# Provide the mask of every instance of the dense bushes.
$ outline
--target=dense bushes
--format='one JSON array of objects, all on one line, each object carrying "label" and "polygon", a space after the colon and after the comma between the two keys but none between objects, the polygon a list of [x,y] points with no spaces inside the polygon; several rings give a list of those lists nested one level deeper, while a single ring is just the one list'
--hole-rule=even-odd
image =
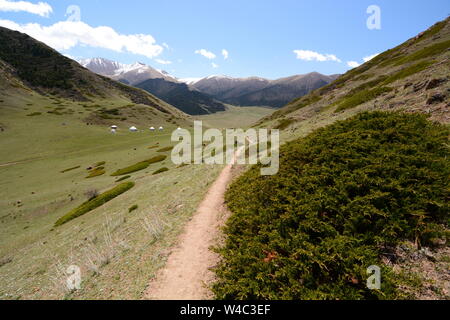
[{"label": "dense bushes", "polygon": [[135,185],[132,181],[127,183],[123,183],[110,190],[91,199],[84,203],[80,206],[74,209],[67,214],[62,217],[55,223],[55,227],[60,226],[78,217],[99,207],[130,189]]},{"label": "dense bushes", "polygon": [[[448,178],[450,174],[448,140],[449,130],[441,125],[433,124],[420,115],[376,112],[360,114],[353,118],[318,130],[307,137],[290,143],[281,149],[280,172],[274,176],[261,176],[256,165],[232,184],[225,197],[232,214],[225,231],[228,237],[220,252],[224,260],[217,269],[218,281],[213,288],[218,299],[377,299],[401,297],[396,285],[399,281],[389,268],[380,261],[380,255],[399,242],[408,239],[423,245],[442,235],[442,231],[449,223],[449,187]],[[366,270],[371,264],[382,267],[382,291],[366,289]]]}]

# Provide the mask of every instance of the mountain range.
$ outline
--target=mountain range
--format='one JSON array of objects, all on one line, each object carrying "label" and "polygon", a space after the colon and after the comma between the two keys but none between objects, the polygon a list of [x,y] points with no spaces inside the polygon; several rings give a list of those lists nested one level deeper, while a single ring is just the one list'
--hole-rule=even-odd
[{"label": "mountain range", "polygon": [[315,72],[303,75],[299,75],[273,80],[256,77],[244,78],[234,78],[223,76],[213,76],[202,79],[192,84],[192,86],[200,91],[208,94],[221,101],[231,104],[241,106],[268,106],[276,108],[281,108],[289,102],[296,98],[303,96],[314,90],[324,86],[330,83],[339,77],[339,75],[332,75],[328,76]]},{"label": "mountain range", "polygon": [[123,64],[102,58],[78,60],[80,64],[91,71],[110,78],[145,90],[185,112],[192,115],[215,113],[226,109],[224,103],[239,106],[264,106],[280,108],[292,100],[305,95],[335,80],[339,75],[326,76],[316,72],[274,80],[257,77],[241,78],[234,78],[226,76],[214,75],[199,79],[191,78],[179,79],[166,72],[138,62],[133,64]]}]

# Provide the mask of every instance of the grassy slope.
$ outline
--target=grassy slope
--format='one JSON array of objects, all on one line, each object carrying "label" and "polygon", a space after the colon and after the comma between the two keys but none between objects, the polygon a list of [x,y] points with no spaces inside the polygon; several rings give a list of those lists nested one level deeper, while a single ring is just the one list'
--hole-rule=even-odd
[{"label": "grassy slope", "polygon": [[[276,127],[287,120],[291,123],[282,135],[284,140],[290,140],[304,136],[315,129],[339,120],[345,119],[363,111],[372,110],[404,110],[408,112],[418,112],[430,114],[431,119],[446,123],[450,122],[448,110],[450,82],[448,78],[450,71],[450,53],[448,49],[450,45],[450,17],[432,27],[420,36],[411,39],[403,44],[380,55],[359,67],[351,70],[326,87],[319,89],[304,97],[293,101],[284,108],[261,120],[257,125],[263,127],[269,126]],[[444,102],[433,104],[427,104],[428,99],[437,93],[444,94],[445,98]],[[373,98],[371,89],[389,87],[393,89]],[[435,88],[426,90],[428,82],[434,79],[446,79]],[[355,106],[353,102],[361,99],[361,95],[367,97],[367,101]]]},{"label": "grassy slope", "polygon": [[[78,299],[89,298],[99,299],[114,298],[135,299],[140,297],[149,280],[164,262],[169,249],[222,167],[189,166],[177,169],[169,159],[150,165],[147,169],[133,173],[128,181],[136,182],[135,187],[104,205],[52,231],[54,224],[59,218],[85,201],[85,192],[94,189],[103,192],[115,187],[117,178],[109,176],[116,170],[159,155],[170,155],[170,152],[158,153],[160,149],[173,145],[170,141],[171,132],[178,126],[188,128],[192,125],[189,118],[181,119],[144,105],[124,108],[127,120],[121,121],[122,116],[111,115],[114,119],[102,119],[96,112],[101,108],[109,110],[131,105],[129,99],[122,97],[98,98],[88,103],[92,108],[85,108],[85,104],[51,96],[45,97],[29,90],[3,82],[0,88],[0,126],[5,129],[0,134],[0,167],[2,195],[0,202],[0,299],[29,298],[36,299],[72,297]],[[217,117],[211,124],[218,125],[222,117],[229,123],[236,123],[232,119],[240,119],[241,124],[249,124],[265,114],[269,110],[252,108],[243,110],[234,109]],[[65,279],[63,272],[72,263],[82,268],[83,290],[72,294],[64,291],[60,281]],[[89,179],[87,168],[104,161],[106,174]],[[111,124],[119,125],[119,132],[113,136],[108,129]],[[149,133],[148,127],[166,127],[164,132]],[[155,176],[151,173],[165,166],[171,170]],[[143,130],[132,134],[125,128],[134,125]],[[127,209],[138,204],[138,209],[129,214]],[[58,109],[61,115],[46,113]],[[60,172],[70,168],[77,168],[64,173]]]},{"label": "grassy slope", "polygon": [[275,109],[264,107],[238,107],[227,105],[228,109],[224,112],[220,112],[213,114],[193,117],[197,120],[203,121],[204,125],[209,127],[222,129],[223,128],[245,128],[253,124],[262,118],[273,113]]},{"label": "grassy slope", "polygon": [[[129,180],[137,183],[134,188],[103,206],[56,229],[51,231],[56,220],[86,200],[84,193],[94,188],[102,192],[116,186],[115,179],[109,175],[116,170],[162,154],[149,147],[159,143],[160,148],[172,145],[169,137],[178,124],[189,128],[189,122],[177,119],[175,124],[163,113],[150,114],[152,119],[143,118],[136,110],[137,116],[119,124],[121,129],[116,135],[110,133],[107,125],[86,125],[84,120],[90,111],[79,114],[84,108],[77,103],[66,101],[62,103],[77,111],[73,114],[54,115],[46,113],[46,106],[57,107],[51,100],[36,95],[28,97],[18,96],[1,96],[4,102],[0,104],[0,118],[5,131],[1,132],[0,147],[1,152],[0,165],[2,196],[0,202],[0,298],[62,298],[65,294],[51,279],[58,274],[55,262],[59,261],[63,265],[78,264],[82,267],[83,277],[90,286],[79,293],[77,297],[108,298],[109,294],[101,293],[96,286],[111,287],[117,291],[115,298],[137,298],[156,268],[164,262],[164,249],[171,245],[184,222],[193,212],[210,182],[214,179],[220,168],[186,167],[178,169],[168,160],[151,165],[145,170],[132,174]],[[115,276],[103,277],[103,267],[93,280],[93,269],[88,259],[105,259],[112,250],[117,258],[108,258],[116,271],[120,270],[122,282],[129,282],[129,287],[121,287],[119,282],[114,282]],[[152,215],[159,211],[167,226],[161,236],[163,240],[154,243],[142,226],[144,217],[152,221]],[[103,225],[109,220],[105,217],[111,217],[112,223],[121,225],[110,231],[114,239],[130,245],[123,247],[104,243]],[[107,174],[86,180],[88,173],[86,168],[104,160]],[[149,129],[136,133],[130,133],[126,129],[131,123],[143,128],[162,125],[167,129],[163,132],[150,133]],[[151,174],[161,167],[169,167],[169,171],[156,177]],[[137,203],[140,208],[127,217],[128,208]],[[121,106],[125,101],[116,100],[108,103]],[[60,171],[78,166],[82,167],[64,173]],[[40,111],[42,115],[30,117],[26,115]],[[126,264],[127,260],[139,260],[137,264]],[[79,251],[86,246],[93,252]],[[145,261],[139,258],[143,255],[150,259]],[[174,214],[168,214],[181,205]],[[93,263],[100,266],[106,262]]]}]

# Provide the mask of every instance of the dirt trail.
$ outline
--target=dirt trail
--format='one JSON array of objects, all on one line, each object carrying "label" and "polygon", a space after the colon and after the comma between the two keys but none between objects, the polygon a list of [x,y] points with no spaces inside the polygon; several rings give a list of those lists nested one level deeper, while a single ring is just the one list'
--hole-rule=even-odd
[{"label": "dirt trail", "polygon": [[159,300],[202,300],[212,298],[212,294],[206,286],[214,280],[214,274],[210,269],[216,265],[219,259],[218,255],[209,249],[217,241],[221,227],[225,222],[227,214],[224,204],[224,195],[227,187],[232,177],[233,164],[225,167],[218,178],[213,184],[191,220],[186,226],[184,231],[179,240],[179,244],[175,247],[169,257],[166,265],[163,269],[159,271],[156,277],[150,284],[145,294],[146,299]]}]

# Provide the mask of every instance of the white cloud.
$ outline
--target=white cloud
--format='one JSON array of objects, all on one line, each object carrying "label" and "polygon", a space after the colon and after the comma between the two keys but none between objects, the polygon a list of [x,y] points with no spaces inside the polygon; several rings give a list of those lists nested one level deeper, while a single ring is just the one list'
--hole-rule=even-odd
[{"label": "white cloud", "polygon": [[52,7],[47,3],[41,2],[34,4],[30,2],[24,1],[18,1],[0,0],[0,11],[9,12],[21,12],[21,11],[39,15],[43,17],[48,17],[53,11]]},{"label": "white cloud", "polygon": [[354,68],[359,67],[360,65],[358,62],[354,61],[348,61],[347,64],[349,67]]},{"label": "white cloud", "polygon": [[220,66],[214,63],[213,63],[211,64],[213,68],[217,68]]},{"label": "white cloud", "polygon": [[227,60],[229,56],[229,52],[225,49],[223,49],[222,52],[222,54],[225,60]]},{"label": "white cloud", "polygon": [[156,62],[160,64],[167,65],[172,64],[172,61],[159,59],[155,59]]},{"label": "white cloud", "polygon": [[321,62],[330,61],[340,62],[342,61],[335,56],[336,55],[330,54],[321,54],[313,51],[307,50],[294,50],[294,52],[297,56],[297,59],[308,61],[317,61]]},{"label": "white cloud", "polygon": [[378,53],[376,53],[376,54],[365,57],[363,59],[364,62],[367,62],[371,60],[380,54]]},{"label": "white cloud", "polygon": [[199,49],[201,50],[197,50],[196,49],[195,54],[199,54],[205,57],[206,58],[212,60],[210,59],[215,59],[216,57],[217,56],[213,53],[204,49]]},{"label": "white cloud", "polygon": [[64,21],[58,22],[50,26],[42,26],[36,23],[18,24],[9,20],[0,20],[0,26],[25,33],[38,40],[43,42],[57,50],[68,50],[78,45],[87,46],[112,50],[118,52],[127,52],[153,58],[162,53],[163,47],[157,44],[155,40],[151,35],[145,34],[134,34],[128,35],[120,34],[110,27],[106,26],[93,27],[81,21]]}]

